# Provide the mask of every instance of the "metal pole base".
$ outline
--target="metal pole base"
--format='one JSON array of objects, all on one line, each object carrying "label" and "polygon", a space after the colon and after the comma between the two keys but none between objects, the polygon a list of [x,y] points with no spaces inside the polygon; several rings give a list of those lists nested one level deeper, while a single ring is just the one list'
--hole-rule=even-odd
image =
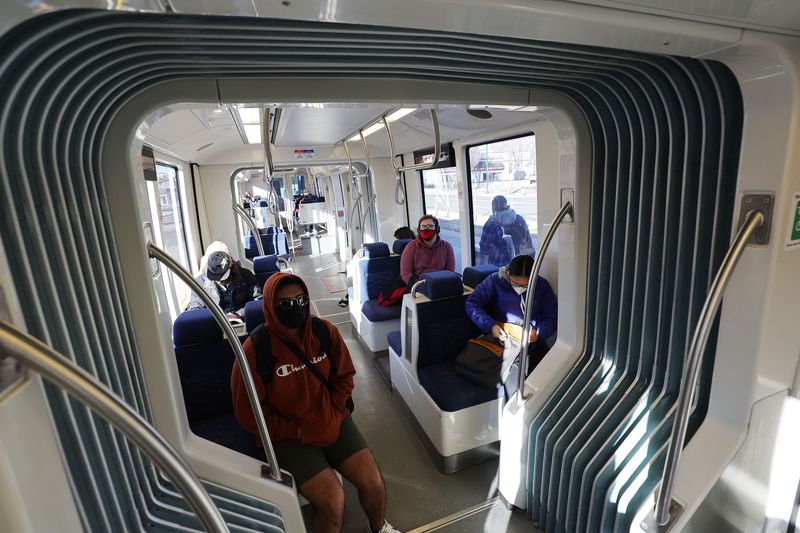
[{"label": "metal pole base", "polygon": [[668,522],[663,525],[659,525],[656,520],[655,513],[655,507],[651,508],[650,510],[639,525],[641,530],[648,533],[665,533],[671,530],[677,520],[681,515],[684,510],[684,506],[674,499],[672,499],[669,508],[669,515]]}]

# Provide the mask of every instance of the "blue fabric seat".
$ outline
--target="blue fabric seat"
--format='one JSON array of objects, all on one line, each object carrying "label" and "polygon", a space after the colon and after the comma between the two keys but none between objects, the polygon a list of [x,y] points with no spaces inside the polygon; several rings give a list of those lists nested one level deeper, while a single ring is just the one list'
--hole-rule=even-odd
[{"label": "blue fabric seat", "polygon": [[418,370],[419,379],[420,383],[436,403],[443,411],[452,412],[497,399],[502,396],[502,388],[491,389],[477,386],[459,375],[454,369],[455,364],[453,360],[427,366]]},{"label": "blue fabric seat", "polygon": [[398,355],[402,356],[402,340],[400,331],[390,332],[387,336],[388,344],[394,351]]},{"label": "blue fabric seat", "polygon": [[478,336],[481,332],[467,316],[464,304],[466,299],[460,277],[456,274],[449,272],[437,272],[422,275],[428,281],[421,287],[426,289],[431,301],[417,304],[417,316],[419,336],[419,352],[417,358],[417,367],[420,384],[443,411],[452,412],[483,403],[495,400],[502,391],[489,389],[476,385],[458,374],[455,369],[455,359],[470,339]]},{"label": "blue fabric seat", "polygon": [[230,345],[208,309],[185,311],[178,316],[173,326],[173,340],[180,380],[190,429],[197,435],[250,456],[257,457],[254,437],[238,425],[233,414],[230,378],[234,357]]},{"label": "blue fabric seat", "polygon": [[408,244],[415,239],[407,238],[409,239],[401,239],[395,240],[392,246],[392,252],[397,255],[402,255],[405,248]]},{"label": "blue fabric seat", "polygon": [[499,267],[491,264],[485,264],[468,267],[466,267],[463,272],[463,284],[468,286],[474,289],[487,277],[499,270]]},{"label": "blue fabric seat", "polygon": [[277,254],[271,254],[269,255],[253,257],[253,270],[259,285],[259,289],[263,289],[264,284],[269,277],[273,274],[280,271],[277,260]]},{"label": "blue fabric seat", "polygon": [[367,319],[372,322],[381,322],[400,318],[402,309],[402,306],[399,304],[388,307],[383,307],[377,304],[377,300],[368,300],[362,303],[362,312]]},{"label": "blue fabric seat", "polygon": [[245,331],[249,333],[253,331],[255,328],[264,323],[265,320],[263,312],[263,303],[261,299],[248,302],[245,306],[244,311]]}]

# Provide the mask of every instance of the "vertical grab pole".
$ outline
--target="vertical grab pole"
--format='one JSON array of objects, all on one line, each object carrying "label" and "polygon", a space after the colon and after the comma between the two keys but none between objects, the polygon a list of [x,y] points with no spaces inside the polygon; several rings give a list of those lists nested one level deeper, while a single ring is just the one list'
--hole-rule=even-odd
[{"label": "vertical grab pole", "polygon": [[236,333],[217,303],[215,303],[195,279],[178,263],[168,254],[149,241],[148,248],[149,256],[156,259],[162,263],[193,290],[198,297],[203,301],[226,336],[240,368],[248,398],[251,406],[270,470],[270,477],[276,481],[282,481],[282,476],[277,461],[259,399],[257,395],[254,379],[244,351]]},{"label": "vertical grab pole", "polygon": [[668,448],[667,457],[655,509],[656,523],[660,526],[666,526],[670,520],[669,508],[672,500],[672,491],[679,461],[686,434],[693,394],[702,356],[716,315],[729,280],[752,234],[764,224],[766,219],[762,212],[754,210],[747,214],[746,218],[721,264],[709,290],[693,334],[681,382],[676,412]]},{"label": "vertical grab pole", "polygon": [[551,241],[556,231],[567,214],[572,214],[572,204],[567,200],[556,215],[544,239],[536,256],[535,262],[530,276],[526,293],[524,322],[521,343],[519,380],[518,389],[523,400],[529,399],[530,395],[526,395],[524,387],[524,382],[527,376],[528,351],[530,343],[531,323],[531,319],[534,295],[539,272],[543,263],[543,259]]},{"label": "vertical grab pole", "polygon": [[251,231],[251,233],[256,243],[260,256],[265,256],[263,244],[261,240],[261,235],[252,219],[243,208],[234,201],[232,205],[234,212],[243,218]]},{"label": "vertical grab pole", "polygon": [[271,136],[269,108],[263,108],[261,114],[262,136],[262,142],[264,149],[264,156],[265,160],[264,167],[264,177],[265,183],[268,187],[268,207],[271,214],[278,215],[278,205],[277,194],[274,189],[273,178],[275,172],[274,163],[271,150]]}]

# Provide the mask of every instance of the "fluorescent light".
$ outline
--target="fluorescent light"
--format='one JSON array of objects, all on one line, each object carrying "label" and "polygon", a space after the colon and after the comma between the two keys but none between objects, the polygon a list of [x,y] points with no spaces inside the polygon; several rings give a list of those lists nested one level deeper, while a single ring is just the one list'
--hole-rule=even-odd
[{"label": "fluorescent light", "polygon": [[241,119],[242,124],[260,124],[261,114],[261,108],[238,108],[237,110]]},{"label": "fluorescent light", "polygon": [[371,134],[384,128],[384,124],[381,122],[377,122],[364,130],[363,133],[365,137]]},{"label": "fluorescent light", "polygon": [[409,114],[417,110],[416,108],[402,108],[395,111],[386,117],[388,122],[392,122],[396,121]]},{"label": "fluorescent light", "polygon": [[[384,124],[381,122],[377,122],[362,131],[365,138],[366,137],[371,134],[384,128]],[[346,142],[355,142],[361,139],[360,135],[358,133],[350,138]]]},{"label": "fluorescent light", "polygon": [[247,139],[247,144],[262,144],[262,139],[261,124],[243,124],[244,131]]}]

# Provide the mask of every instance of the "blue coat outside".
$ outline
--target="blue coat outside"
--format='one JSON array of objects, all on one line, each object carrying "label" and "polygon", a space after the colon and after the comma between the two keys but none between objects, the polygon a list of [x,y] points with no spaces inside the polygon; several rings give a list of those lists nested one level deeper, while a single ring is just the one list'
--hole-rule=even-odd
[{"label": "blue coat outside", "polygon": [[[467,299],[465,305],[468,316],[484,333],[489,333],[493,324],[506,322],[521,325],[524,319],[521,304],[522,297],[514,291],[509,281],[500,277],[499,273],[494,273],[482,281]],[[531,324],[538,329],[538,338],[543,341],[549,338],[557,330],[557,301],[548,281],[540,276],[537,280],[534,297]]]}]

